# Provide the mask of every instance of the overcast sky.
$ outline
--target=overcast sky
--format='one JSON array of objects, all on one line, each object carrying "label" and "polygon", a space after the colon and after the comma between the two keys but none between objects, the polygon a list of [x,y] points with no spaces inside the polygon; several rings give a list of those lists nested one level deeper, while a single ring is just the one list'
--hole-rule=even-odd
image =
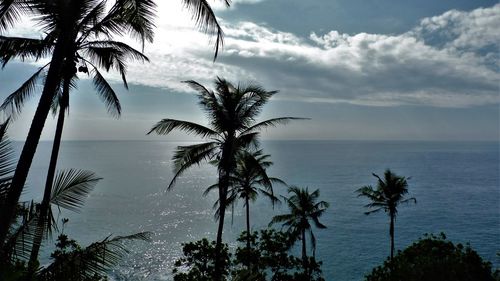
[{"label": "overcast sky", "polygon": [[[124,90],[116,74],[108,75],[121,100],[123,113],[119,120],[107,115],[104,106],[93,91],[93,86],[82,75],[78,91],[72,92],[70,114],[64,133],[65,140],[96,139],[113,139],[126,140],[145,139],[184,140],[192,138],[179,133],[168,137],[144,136],[149,128],[162,118],[173,118],[205,123],[204,116],[197,106],[193,92],[179,81],[192,79],[211,87],[214,78],[219,75],[235,83],[258,82],[266,89],[280,91],[266,107],[261,117],[295,116],[312,118],[278,129],[273,129],[263,133],[266,139],[446,140],[499,140],[500,5],[495,1],[442,0],[409,1],[395,0],[234,0],[230,10],[211,0],[225,33],[225,46],[217,61],[213,62],[213,46],[208,36],[196,30],[190,15],[182,6],[180,1],[158,1],[158,17],[155,43],[145,45],[145,52],[151,60],[150,64],[130,63],[128,71],[129,91]],[[30,62],[13,62],[0,73],[0,96],[2,100],[34,72],[37,64]],[[26,134],[38,99],[34,99],[10,128],[10,138],[21,140]],[[28,20],[9,32],[10,35],[36,36],[36,30]],[[42,139],[52,139],[54,123],[50,117]]]}]

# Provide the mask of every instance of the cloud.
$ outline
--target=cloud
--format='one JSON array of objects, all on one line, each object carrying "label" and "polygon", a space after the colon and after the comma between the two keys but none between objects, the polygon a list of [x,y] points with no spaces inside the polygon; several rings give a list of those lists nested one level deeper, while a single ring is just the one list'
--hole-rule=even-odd
[{"label": "cloud", "polygon": [[[452,10],[438,16],[422,19],[416,27],[404,33],[393,35],[360,33],[350,35],[333,30],[323,34],[311,33],[309,37],[300,37],[292,33],[284,32],[265,25],[251,22],[227,22],[221,19],[226,37],[224,50],[213,64],[213,39],[195,29],[192,17],[179,1],[159,1],[156,42],[146,46],[146,54],[152,59],[150,64],[131,63],[129,69],[129,83],[165,88],[179,92],[190,92],[189,88],[179,81],[193,79],[209,86],[216,76],[222,76],[232,81],[256,81],[268,89],[277,89],[282,92],[277,98],[309,102],[345,103],[372,106],[418,105],[444,107],[465,107],[499,103],[499,49],[500,4],[467,12]],[[110,74],[109,78],[119,80],[117,74]]]},{"label": "cloud", "polygon": [[[237,8],[238,5],[243,4],[247,4],[251,5],[256,4],[267,0],[231,0],[230,3],[230,8],[228,9],[233,9]],[[220,10],[227,9],[227,7],[224,1],[222,0],[217,0],[215,1],[210,3],[212,8],[215,10]]]},{"label": "cloud", "polygon": [[441,15],[422,19],[419,26],[415,30],[416,34],[427,42],[428,41],[432,42],[431,38],[438,38],[445,41],[444,47],[462,50],[476,51],[486,47],[498,46],[498,42],[500,34],[498,27],[500,24],[500,3],[490,8],[479,8],[469,12],[451,10]]}]

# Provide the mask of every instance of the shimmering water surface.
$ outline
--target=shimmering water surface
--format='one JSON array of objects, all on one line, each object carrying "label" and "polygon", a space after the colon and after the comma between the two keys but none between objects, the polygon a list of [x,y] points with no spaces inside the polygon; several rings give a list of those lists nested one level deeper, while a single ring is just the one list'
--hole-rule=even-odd
[{"label": "shimmering water surface", "polygon": [[[499,143],[491,142],[382,142],[360,141],[263,141],[264,150],[271,155],[275,165],[270,169],[269,174],[283,179],[290,184],[321,189],[321,198],[332,205],[321,219],[328,229],[315,231],[318,245],[317,256],[323,263],[323,269],[326,280],[359,280],[376,265],[381,264],[389,253],[388,217],[383,213],[367,216],[363,214],[364,199],[356,197],[355,190],[364,185],[375,183],[372,172],[382,174],[386,167],[401,175],[411,176],[409,183],[410,195],[417,198],[419,204],[400,207],[396,224],[396,247],[402,249],[425,233],[445,232],[450,239],[456,242],[468,242],[485,258],[499,268],[500,235]],[[69,217],[70,221],[64,231],[84,245],[113,234],[120,235],[149,230],[154,233],[152,243],[138,242],[130,246],[132,253],[110,274],[113,280],[172,280],[171,272],[174,260],[180,255],[182,242],[215,236],[216,229],[212,206],[217,194],[202,197],[203,190],[215,181],[215,170],[207,165],[193,169],[180,178],[174,189],[167,193],[165,188],[172,176],[170,159],[176,146],[190,144],[185,142],[111,141],[70,141],[62,144],[59,168],[78,168],[91,170],[104,178],[90,195],[80,214],[64,213],[60,217]],[[40,198],[48,161],[51,142],[41,142],[23,198]],[[273,209],[267,201],[261,200],[251,206],[251,223],[254,230],[267,226],[272,216],[285,211],[284,206]],[[236,237],[245,226],[241,203],[236,209],[232,225],[230,215],[227,221],[224,239],[234,247]],[[48,263],[51,247],[45,247],[43,261]],[[286,188],[277,186],[275,192],[286,195]],[[17,149],[21,149],[21,143],[13,143]]]}]

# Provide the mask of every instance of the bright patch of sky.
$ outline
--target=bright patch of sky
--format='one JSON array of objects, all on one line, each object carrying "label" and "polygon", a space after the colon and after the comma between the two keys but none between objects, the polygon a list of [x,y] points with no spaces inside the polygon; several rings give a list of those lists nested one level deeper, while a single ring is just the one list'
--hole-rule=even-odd
[{"label": "bright patch of sky", "polygon": [[[263,117],[290,116],[312,117],[312,120],[264,133],[265,138],[278,139],[402,139],[435,140],[499,140],[500,30],[500,5],[493,1],[351,1],[239,0],[228,10],[220,0],[214,7],[225,32],[225,45],[217,60],[213,63],[213,40],[195,29],[190,13],[184,9],[181,1],[158,1],[158,27],[154,44],[147,44],[144,50],[151,60],[149,64],[129,63],[128,79],[133,85],[128,93],[123,91],[117,74],[107,75],[119,92],[124,114],[119,121],[108,117],[87,80],[82,79],[78,92],[73,95],[71,112],[64,139],[159,139],[143,135],[157,121],[166,117],[206,123],[203,115],[196,105],[196,96],[181,80],[195,80],[209,87],[216,76],[222,76],[235,83],[259,83],[267,89],[281,91],[263,113]],[[31,74],[35,64],[15,62],[0,73],[1,97],[5,96]],[[26,133],[36,101],[27,105],[26,113],[11,127],[11,135],[21,140]],[[8,34],[26,35],[37,34],[26,20]],[[161,139],[189,139],[187,135],[175,134]],[[50,121],[44,137],[50,139],[54,121]]]}]

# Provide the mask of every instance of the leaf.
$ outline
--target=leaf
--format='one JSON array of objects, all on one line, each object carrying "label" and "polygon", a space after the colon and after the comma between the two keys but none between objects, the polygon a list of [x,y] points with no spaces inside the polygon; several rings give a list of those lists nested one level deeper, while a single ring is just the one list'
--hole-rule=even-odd
[{"label": "leaf", "polygon": [[58,171],[56,175],[51,194],[50,203],[63,208],[73,211],[78,212],[83,205],[85,200],[90,192],[93,190],[98,181],[102,179],[96,176],[93,172],[84,170],[69,169],[69,170]]},{"label": "leaf", "polygon": [[0,106],[0,110],[3,110],[8,112],[10,116],[14,117],[18,114],[20,114],[23,106],[27,99],[32,97],[35,93],[37,86],[37,82],[42,72],[49,64],[47,64],[40,68],[14,92],[8,96]]},{"label": "leaf", "polygon": [[203,138],[217,135],[217,132],[211,129],[201,125],[187,121],[171,119],[163,119],[156,123],[147,134],[154,132],[160,135],[165,135],[169,133],[173,130],[178,129],[187,133],[193,133]]},{"label": "leaf", "polygon": [[[223,46],[223,39],[224,35],[221,27],[218,22],[216,17],[208,2],[205,0],[183,0],[184,5],[190,10],[197,25],[200,30],[211,35],[216,36],[215,47],[214,62],[220,50]],[[229,2],[225,1],[226,5],[229,6]]]},{"label": "leaf", "polygon": [[38,276],[47,277],[56,275],[61,268],[71,267],[78,269],[81,277],[91,279],[95,277],[95,275],[105,275],[114,266],[120,262],[129,251],[124,243],[128,240],[134,240],[151,241],[151,232],[142,232],[126,236],[107,237],[101,241],[92,243],[81,251],[75,251],[64,260],[58,260],[39,272]]},{"label": "leaf", "polygon": [[93,73],[93,83],[101,100],[105,103],[108,113],[115,117],[119,117],[121,114],[121,105],[117,96],[113,89],[99,71],[94,66]]}]

